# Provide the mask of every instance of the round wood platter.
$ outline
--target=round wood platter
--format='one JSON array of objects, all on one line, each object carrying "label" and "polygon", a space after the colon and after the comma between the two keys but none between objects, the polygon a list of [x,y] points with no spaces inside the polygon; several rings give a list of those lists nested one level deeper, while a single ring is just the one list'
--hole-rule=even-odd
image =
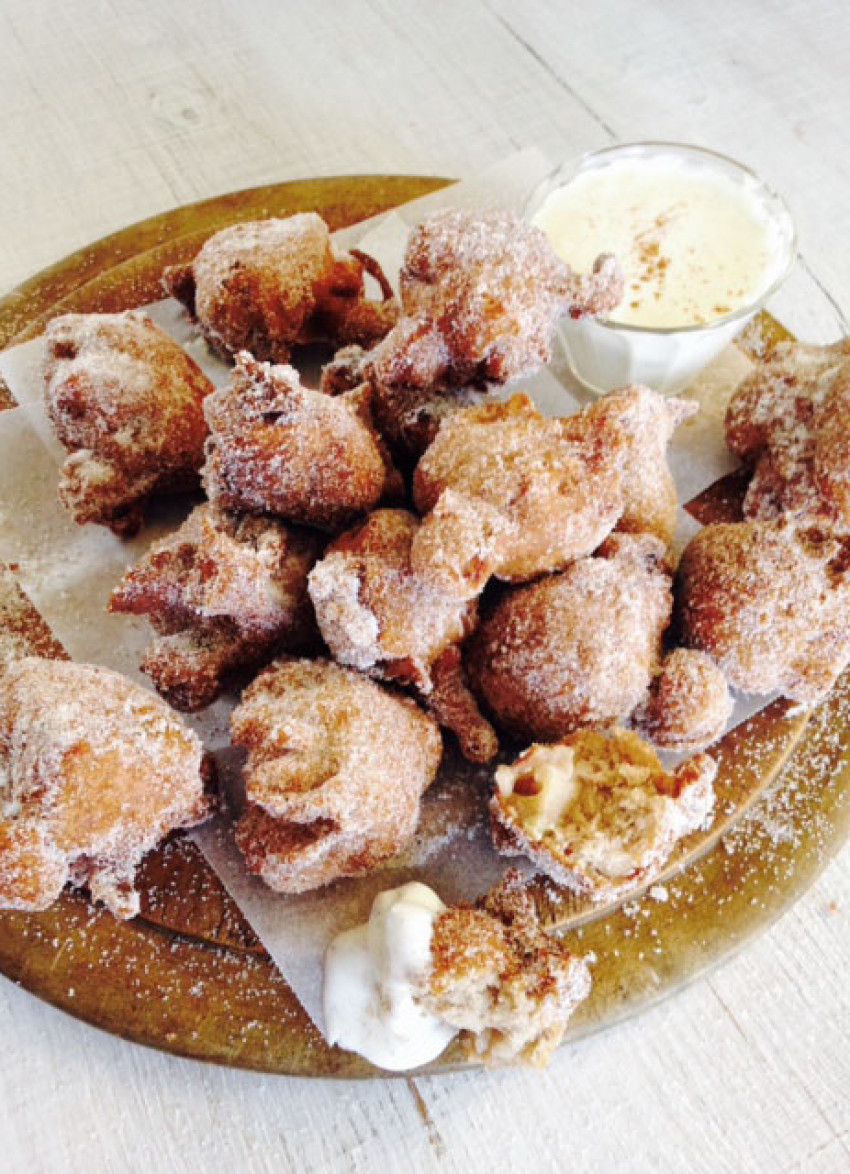
[{"label": "round wood platter", "polygon": [[[593,910],[546,883],[535,892],[543,918],[579,952],[595,957],[593,991],[571,1021],[567,1041],[606,1027],[676,991],[768,926],[803,893],[844,842],[850,830],[848,791],[850,732],[850,672],[816,711],[795,714],[786,703],[776,703],[730,733],[713,751],[719,759],[717,820],[710,832],[684,842],[664,873],[649,890],[611,909]],[[342,1077],[385,1076],[357,1056],[326,1045],[232,900],[191,843],[177,836],[146,859],[141,871],[142,916],[122,923],[71,889],[44,914],[0,913],[0,973],[70,1014],[124,1038],[185,1056],[272,1073]],[[0,350],[36,336],[58,312],[124,310],[159,298],[162,267],[190,258],[208,235],[233,222],[318,210],[334,230],[438,189],[451,181],[430,177],[366,176],[306,180],[229,194],[151,218],[81,250],[29,280],[0,302]],[[65,655],[7,570],[0,566],[0,633],[42,655]],[[733,474],[688,507],[702,521],[736,517],[743,486]],[[425,1071],[448,1071],[464,1066],[458,1050],[452,1047]],[[782,330],[766,317],[760,324],[762,336]],[[0,386],[0,408],[14,405],[6,389]]]}]

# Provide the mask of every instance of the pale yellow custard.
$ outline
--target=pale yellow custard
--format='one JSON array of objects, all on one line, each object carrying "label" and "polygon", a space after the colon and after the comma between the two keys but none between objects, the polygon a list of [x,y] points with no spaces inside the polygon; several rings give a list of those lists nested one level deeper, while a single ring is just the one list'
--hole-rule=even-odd
[{"label": "pale yellow custard", "polygon": [[626,158],[580,172],[563,186],[552,191],[534,216],[534,223],[544,230],[558,252],[578,271],[588,270],[599,252],[614,253],[624,271],[627,288],[622,302],[609,317],[610,322],[656,328],[671,328],[702,325],[727,316],[756,301],[775,279],[783,251],[777,226],[756,190],[756,184],[686,159],[672,157]]}]

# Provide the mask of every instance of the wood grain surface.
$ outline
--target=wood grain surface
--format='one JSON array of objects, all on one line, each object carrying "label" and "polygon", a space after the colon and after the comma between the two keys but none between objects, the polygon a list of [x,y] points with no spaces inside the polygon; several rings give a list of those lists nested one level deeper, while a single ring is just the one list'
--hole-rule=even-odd
[{"label": "wood grain surface", "polygon": [[[798,221],[805,270],[850,310],[850,209],[845,116],[850,105],[850,10],[842,0],[748,0],[569,3],[450,0],[248,0],[239,6],[220,0],[68,0],[0,0],[1,287],[7,290],[72,250],[164,209],[240,188],[310,175],[381,172],[466,176],[521,146],[538,144],[557,160],[612,142],[655,137],[697,142],[742,158],[785,194]],[[846,851],[776,928],[715,974],[645,1016],[564,1051],[545,1074],[506,1072],[350,1085],[238,1073],[165,1057],[94,1031],[3,982],[0,986],[5,1059],[0,1067],[0,1169],[17,1171],[442,1170],[502,1170],[844,1172],[850,1165],[850,1037],[846,977],[850,964],[850,863]]]}]

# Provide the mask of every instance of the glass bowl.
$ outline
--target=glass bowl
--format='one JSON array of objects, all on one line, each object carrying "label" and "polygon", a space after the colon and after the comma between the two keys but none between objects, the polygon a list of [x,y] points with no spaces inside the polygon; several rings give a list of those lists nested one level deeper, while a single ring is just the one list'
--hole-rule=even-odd
[{"label": "glass bowl", "polygon": [[663,393],[675,393],[688,385],[725,348],[784,282],[794,263],[798,246],[793,221],[785,203],[750,169],[716,152],[681,143],[642,142],[609,148],[589,154],[559,167],[536,188],[525,207],[525,218],[537,224],[551,195],[588,171],[601,171],[629,161],[663,162],[681,165],[687,175],[705,175],[708,180],[732,180],[758,208],[772,231],[773,255],[758,295],[728,313],[697,325],[659,326],[617,322],[614,318],[562,319],[559,329],[568,365],[576,380],[598,395],[631,383],[643,383]]}]

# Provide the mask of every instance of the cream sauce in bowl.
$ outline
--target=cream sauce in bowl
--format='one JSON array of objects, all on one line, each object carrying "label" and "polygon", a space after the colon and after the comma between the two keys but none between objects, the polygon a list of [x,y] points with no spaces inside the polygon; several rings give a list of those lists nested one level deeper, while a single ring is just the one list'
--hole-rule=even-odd
[{"label": "cream sauce in bowl", "polygon": [[625,274],[625,298],[605,321],[564,322],[562,334],[575,375],[593,390],[606,391],[630,382],[643,382],[662,392],[678,390],[710,362],[781,283],[794,260],[796,243],[792,220],[783,202],[747,168],[712,152],[682,145],[648,143],[612,148],[585,157],[577,166],[557,171],[533,197],[526,215],[548,235],[556,251],[576,270],[586,271],[600,252],[614,253]]}]

